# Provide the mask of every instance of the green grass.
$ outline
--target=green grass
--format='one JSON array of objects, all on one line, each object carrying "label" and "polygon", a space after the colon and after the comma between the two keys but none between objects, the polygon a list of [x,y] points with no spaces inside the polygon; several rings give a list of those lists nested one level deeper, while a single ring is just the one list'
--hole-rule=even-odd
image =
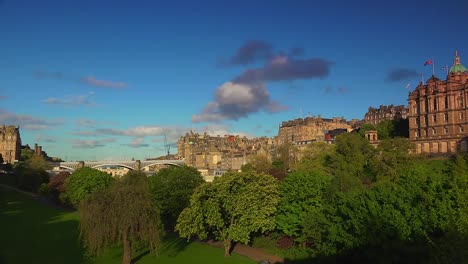
[{"label": "green grass", "polygon": [[[73,212],[65,212],[46,205],[28,196],[0,187],[0,264],[43,263],[51,264],[96,263],[121,263],[122,255],[121,250],[117,248],[109,250],[105,255],[100,258],[86,261],[85,252],[81,247],[78,238],[78,215]],[[256,262],[245,257],[235,254],[228,258],[224,258],[222,249],[192,242],[188,243],[183,239],[173,238],[165,241],[162,246],[159,255],[152,255],[145,251],[134,256],[138,264],[150,263],[161,264],[196,263],[211,264],[227,263],[232,264],[247,264]]]}]

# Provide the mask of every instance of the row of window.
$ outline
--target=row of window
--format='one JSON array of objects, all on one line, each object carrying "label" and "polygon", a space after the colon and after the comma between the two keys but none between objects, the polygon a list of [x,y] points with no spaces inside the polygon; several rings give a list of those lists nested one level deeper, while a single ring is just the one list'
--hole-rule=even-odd
[{"label": "row of window", "polygon": [[[444,121],[447,122],[449,121],[449,117],[448,113],[445,113],[444,116]],[[437,115],[435,114],[433,115],[432,116],[432,120],[434,123],[437,122]],[[463,120],[463,112],[459,112],[458,117],[459,120]],[[415,124],[417,125],[419,120],[419,118],[416,118],[415,120]],[[427,119],[426,119],[427,117],[421,120],[426,123],[427,123]]]},{"label": "row of window", "polygon": [[[433,99],[429,100],[425,100],[424,104],[421,104],[421,112],[424,112],[429,109],[429,101],[431,101],[433,111],[436,111],[438,108],[437,100],[436,99]],[[458,107],[459,108],[463,108],[464,104],[463,102],[463,98],[459,97],[458,99],[457,97]],[[448,97],[445,97],[444,99],[444,103],[445,109],[449,109],[449,104]],[[413,109],[413,113],[416,114],[417,112],[417,104],[414,104],[412,108]]]},{"label": "row of window", "polygon": [[[422,136],[427,136],[427,132],[428,133],[426,129],[422,129],[424,130],[421,130],[422,134]],[[460,133],[462,133],[464,132],[464,128],[463,126],[459,126],[458,128]],[[432,129],[432,134],[435,135],[437,134],[437,132],[436,128],[432,128],[431,131]],[[444,134],[448,134],[448,129],[449,128],[445,127],[443,129]],[[419,137],[420,136],[418,131],[415,131],[415,137]]]}]

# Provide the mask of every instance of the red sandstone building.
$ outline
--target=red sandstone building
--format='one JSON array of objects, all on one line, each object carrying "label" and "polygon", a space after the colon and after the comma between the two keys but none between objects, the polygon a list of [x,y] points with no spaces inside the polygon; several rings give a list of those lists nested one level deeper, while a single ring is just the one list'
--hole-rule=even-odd
[{"label": "red sandstone building", "polygon": [[466,68],[461,64],[458,52],[455,53],[454,63],[449,72],[446,80],[441,80],[433,76],[428,80],[426,85],[420,83],[409,95],[408,101],[409,107],[409,133],[410,141],[414,143],[416,147],[416,153],[438,154],[453,153],[460,151],[468,151],[468,72]]},{"label": "red sandstone building", "polygon": [[408,115],[408,109],[405,105],[401,105],[397,106],[392,105],[388,106],[382,105],[378,108],[369,107],[368,111],[365,115],[364,122],[376,125],[385,120],[391,120],[406,119]]}]

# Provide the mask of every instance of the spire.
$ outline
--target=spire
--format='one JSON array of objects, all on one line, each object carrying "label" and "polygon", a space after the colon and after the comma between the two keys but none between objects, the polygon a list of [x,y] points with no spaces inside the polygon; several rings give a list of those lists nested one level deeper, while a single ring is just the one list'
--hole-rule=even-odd
[{"label": "spire", "polygon": [[459,65],[461,64],[459,55],[458,54],[458,50],[455,51],[454,65]]}]

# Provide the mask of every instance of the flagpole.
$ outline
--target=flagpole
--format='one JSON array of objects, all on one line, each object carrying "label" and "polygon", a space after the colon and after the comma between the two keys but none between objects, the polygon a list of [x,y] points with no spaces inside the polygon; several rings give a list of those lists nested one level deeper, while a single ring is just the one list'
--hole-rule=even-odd
[{"label": "flagpole", "polygon": [[432,75],[435,76],[435,62],[432,56],[431,60],[432,58]]}]

